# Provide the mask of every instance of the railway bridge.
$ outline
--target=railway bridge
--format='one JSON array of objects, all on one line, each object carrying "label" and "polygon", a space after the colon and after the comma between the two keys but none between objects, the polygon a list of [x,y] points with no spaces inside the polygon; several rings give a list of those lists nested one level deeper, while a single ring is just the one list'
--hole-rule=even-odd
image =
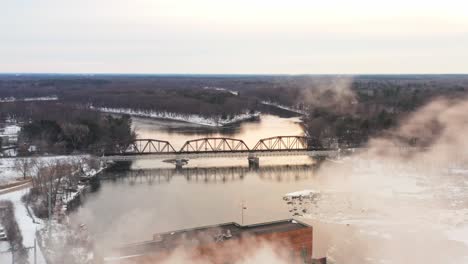
[{"label": "railway bridge", "polygon": [[336,155],[339,151],[338,149],[324,148],[313,144],[312,138],[301,136],[278,136],[261,139],[251,148],[242,140],[233,138],[221,137],[209,137],[190,140],[186,141],[178,151],[167,141],[155,139],[138,139],[121,144],[116,144],[110,149],[103,150],[101,154],[103,160],[126,161],[138,159],[159,159],[164,158],[173,162],[177,169],[188,163],[188,159],[214,157],[247,157],[249,163],[249,167],[259,167],[259,158],[263,156],[297,156],[301,155],[316,156],[323,156]]}]

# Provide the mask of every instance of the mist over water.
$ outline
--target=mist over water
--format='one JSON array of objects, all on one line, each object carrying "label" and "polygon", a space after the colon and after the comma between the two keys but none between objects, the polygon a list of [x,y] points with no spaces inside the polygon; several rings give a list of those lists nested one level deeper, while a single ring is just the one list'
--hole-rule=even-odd
[{"label": "mist over water", "polygon": [[[467,140],[465,132],[468,125],[468,102],[463,100],[438,99],[423,107],[401,122],[400,126],[383,137],[376,138],[370,141],[367,149],[357,153],[339,163],[324,163],[316,174],[316,180],[311,188],[319,195],[304,203],[293,202],[292,207],[299,211],[306,208],[305,218],[324,223],[341,231],[331,232],[323,237],[331,246],[321,252],[330,256],[340,263],[466,263],[468,254],[467,242],[468,238],[468,199]],[[413,138],[418,138],[417,147],[409,147],[404,144]]]}]

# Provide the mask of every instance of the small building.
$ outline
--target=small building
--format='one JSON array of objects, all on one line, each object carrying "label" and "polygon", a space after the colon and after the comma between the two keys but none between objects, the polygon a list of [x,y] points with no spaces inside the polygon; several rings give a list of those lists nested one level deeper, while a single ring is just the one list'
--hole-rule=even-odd
[{"label": "small building", "polygon": [[217,225],[175,231],[157,234],[153,235],[153,240],[135,244],[126,245],[117,249],[118,255],[106,258],[106,263],[155,263],[162,262],[178,250],[183,250],[185,255],[196,262],[196,260],[216,264],[234,263],[254,255],[262,246],[269,247],[272,251],[281,255],[282,259],[286,258],[289,263],[318,263],[312,260],[313,238],[313,231],[312,226],[292,219],[251,225],[240,225],[234,222]]},{"label": "small building", "polygon": [[2,128],[0,128],[0,136],[2,140],[2,144],[5,145],[13,144],[17,143],[18,137],[18,133],[19,133],[21,129],[22,128],[16,125],[9,125]]}]

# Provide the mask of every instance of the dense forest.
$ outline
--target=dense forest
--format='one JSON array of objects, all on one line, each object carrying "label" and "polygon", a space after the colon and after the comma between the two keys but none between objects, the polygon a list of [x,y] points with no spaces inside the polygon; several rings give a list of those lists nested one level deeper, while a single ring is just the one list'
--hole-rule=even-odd
[{"label": "dense forest", "polygon": [[135,77],[110,76],[88,77],[77,77],[69,76],[54,78],[29,76],[23,79],[7,78],[0,79],[0,98],[28,99],[51,96],[55,96],[65,103],[86,106],[117,108],[128,108],[146,111],[163,111],[184,114],[197,114],[208,117],[244,113],[256,108],[258,102],[250,97],[238,96],[228,92],[223,92],[213,89],[203,89],[204,85],[196,78],[181,77],[159,78],[139,76]]},{"label": "dense forest", "polygon": [[[131,118],[126,115],[119,117],[115,117],[99,113],[88,109],[75,107],[59,102],[40,101],[38,102],[13,102],[0,104],[0,118],[12,118],[24,124],[18,137],[19,154],[25,155],[31,152],[62,154],[66,154],[74,152],[88,152],[99,153],[103,151],[110,151],[114,149],[118,143],[130,142],[135,136],[131,128]],[[30,149],[29,146],[35,146],[35,149]]]},{"label": "dense forest", "polygon": [[[131,137],[130,118],[111,118],[93,111],[90,107],[128,108],[147,111],[163,111],[186,114],[197,114],[208,117],[233,115],[250,111],[262,110],[262,102],[270,102],[300,110],[306,113],[303,118],[307,132],[321,147],[336,144],[343,146],[357,146],[365,143],[370,136],[382,133],[398,124],[399,120],[436,97],[464,97],[468,88],[468,75],[377,75],[359,76],[317,75],[291,76],[283,75],[261,76],[239,75],[98,75],[94,76],[78,75],[27,75],[23,76],[3,75],[0,79],[0,115],[8,115],[31,122],[23,129],[22,137],[28,140],[44,142],[56,142],[52,148],[70,151],[106,143],[113,140],[125,140]],[[35,101],[34,98],[52,98],[56,101]],[[42,130],[48,131],[47,135],[35,135]]]}]

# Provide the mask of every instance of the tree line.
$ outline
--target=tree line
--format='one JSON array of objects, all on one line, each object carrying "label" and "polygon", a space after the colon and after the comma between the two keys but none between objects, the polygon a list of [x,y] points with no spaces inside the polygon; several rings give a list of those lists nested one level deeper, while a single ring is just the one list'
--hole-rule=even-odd
[{"label": "tree line", "polygon": [[18,139],[18,155],[26,155],[32,152],[46,153],[65,154],[76,152],[93,152],[107,150],[113,150],[116,143],[129,142],[135,138],[135,134],[132,129],[131,124],[131,118],[126,115],[116,117],[111,115],[103,114],[81,107],[66,104],[59,102],[15,102],[0,105],[1,113],[9,114],[8,116],[24,123],[20,132]]},{"label": "tree line", "polygon": [[[16,102],[13,111],[6,103],[0,104],[0,115],[7,113],[36,121],[25,130],[24,138],[32,137],[37,143],[57,141],[55,148],[64,151],[80,150],[80,146],[95,146],[120,139],[121,135],[129,135],[128,129],[130,120],[105,119],[87,108],[90,104],[97,107],[128,108],[144,111],[162,111],[227,118],[242,112],[260,110],[262,101],[269,101],[296,108],[308,112],[304,119],[304,125],[308,134],[316,139],[317,144],[336,144],[346,146],[356,146],[365,143],[369,137],[379,134],[397,125],[399,121],[417,108],[437,97],[464,97],[468,88],[468,75],[373,75],[347,76],[319,75],[285,76],[280,75],[262,76],[231,76],[227,75],[179,76],[111,76],[102,75],[94,77],[82,76],[67,76],[53,77],[49,76],[9,77],[0,78],[0,99],[9,95],[25,97],[58,95],[59,101],[55,103],[30,102],[21,110],[21,102]],[[214,89],[204,89],[204,87],[218,87],[236,91],[238,95]],[[46,135],[32,136],[40,130],[47,131]],[[50,120],[54,122],[40,122],[40,120]],[[46,119],[38,116],[48,115]]]}]

